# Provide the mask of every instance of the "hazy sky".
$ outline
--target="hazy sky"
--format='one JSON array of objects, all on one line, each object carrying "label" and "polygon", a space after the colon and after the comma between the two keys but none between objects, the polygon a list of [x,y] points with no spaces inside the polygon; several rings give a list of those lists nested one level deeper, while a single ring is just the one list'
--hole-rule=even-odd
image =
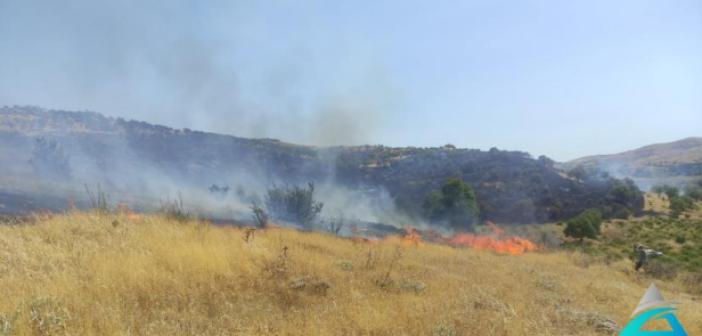
[{"label": "hazy sky", "polygon": [[36,105],[49,108],[85,110],[168,125],[254,137],[269,137],[306,144],[370,144],[434,146],[452,143],[461,147],[514,149],[565,160],[588,154],[617,152],[651,143],[702,135],[702,0],[466,1],[164,1],[160,3],[143,1],[58,1],[0,0],[0,105]]}]

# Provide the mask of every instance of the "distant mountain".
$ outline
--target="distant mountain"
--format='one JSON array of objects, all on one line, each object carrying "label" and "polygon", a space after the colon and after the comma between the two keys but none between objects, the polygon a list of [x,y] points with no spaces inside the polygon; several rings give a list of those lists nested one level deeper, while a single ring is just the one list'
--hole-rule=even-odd
[{"label": "distant mountain", "polygon": [[668,143],[655,144],[616,154],[590,156],[581,158],[568,162],[564,165],[565,169],[572,169],[579,166],[589,169],[595,169],[604,171],[616,177],[632,179],[645,189],[658,184],[682,185],[694,179],[702,178],[702,137],[692,137]]},{"label": "distant mountain", "polygon": [[[482,219],[513,223],[545,222],[567,218],[589,207],[599,207],[608,215],[640,211],[643,206],[642,198],[613,197],[613,193],[630,187],[612,178],[581,180],[568,176],[554,166],[555,162],[545,157],[533,158],[528,153],[515,151],[462,149],[449,145],[435,148],[395,148],[382,146],[324,147],[301,146],[270,139],[250,139],[185,129],[179,130],[143,122],[106,117],[92,112],[53,111],[35,107],[0,107],[0,190],[5,200],[16,194],[27,200],[20,212],[42,208],[42,199],[50,200],[44,207],[52,209],[60,208],[60,199],[70,200],[80,207],[88,205],[84,184],[96,189],[98,184],[112,196],[112,201],[145,208],[153,207],[179,193],[206,214],[218,209],[219,216],[249,216],[249,203],[259,201],[271,185],[316,183],[327,216],[337,211],[363,220],[394,221],[421,217],[422,205],[427,193],[437,190],[447,178],[460,177],[475,189]],[[403,214],[391,217],[378,215],[379,211]],[[0,204],[0,212],[11,212],[7,205]]]}]

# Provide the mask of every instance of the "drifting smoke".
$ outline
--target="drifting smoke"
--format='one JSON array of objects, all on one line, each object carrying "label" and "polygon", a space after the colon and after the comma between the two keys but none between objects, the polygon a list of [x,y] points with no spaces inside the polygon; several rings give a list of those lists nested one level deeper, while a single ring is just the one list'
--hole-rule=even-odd
[{"label": "drifting smoke", "polygon": [[[337,180],[336,166],[340,149],[294,146],[273,141],[249,140],[105,118],[96,114],[54,111],[23,107],[0,108],[4,120],[21,120],[17,123],[9,122],[19,133],[0,134],[6,149],[16,150],[12,155],[0,156],[0,162],[18,180],[31,181],[38,187],[33,191],[25,181],[21,186],[26,192],[55,197],[64,201],[57,207],[65,209],[72,203],[79,207],[95,207],[94,200],[101,191],[106,193],[106,208],[116,207],[124,213],[139,216],[129,211],[156,211],[175,204],[177,213],[193,214],[197,217],[243,224],[251,223],[253,209],[268,205],[267,192],[283,192],[284,203],[292,194],[295,205],[310,203],[312,208],[321,201],[323,205],[319,218],[291,223],[280,222],[283,217],[275,218],[271,224],[280,225],[292,224],[310,229],[328,230],[336,234],[374,239],[394,234],[405,228],[401,241],[408,245],[420,245],[422,241],[482,249],[514,255],[536,250],[536,245],[529,240],[507,235],[505,231],[490,223],[481,227],[490,229],[489,233],[457,233],[439,225],[430,225],[397,209],[393,197],[384,189],[374,185],[343,184]],[[309,181],[314,183],[315,188],[303,189],[288,188],[303,185]],[[7,187],[5,176],[0,178],[0,187]],[[268,214],[276,215],[277,206],[273,205]],[[314,200],[306,198],[313,192]]]},{"label": "drifting smoke", "polygon": [[[207,9],[188,1],[170,1],[167,5],[129,1],[105,4],[84,0],[74,0],[58,4],[23,1],[3,1],[0,5],[0,34],[5,46],[0,56],[0,104],[15,105],[31,104],[78,110],[88,109],[114,116],[173,126],[257,138],[276,138],[295,143],[319,145],[349,145],[376,142],[380,125],[387,125],[400,95],[369,43],[325,31],[299,17],[286,24],[295,28],[290,35],[281,36],[285,31],[273,30],[268,23],[298,16],[262,14],[254,10],[255,4],[244,2],[222,2]],[[303,185],[307,182],[269,174],[275,162],[262,162],[245,166],[227,165],[237,160],[220,160],[215,154],[181,167],[164,157],[194,154],[172,153],[158,142],[134,143],[130,135],[121,134],[100,142],[62,135],[58,139],[69,156],[73,172],[70,180],[37,181],[36,192],[77,200],[84,199],[83,183],[93,187],[100,184],[112,201],[153,211],[161,203],[180,197],[193,213],[205,216],[240,219],[249,217],[251,203],[264,197],[266,190],[274,184]],[[393,199],[383,189],[355,190],[336,184],[332,173],[316,179],[319,200],[325,203],[322,217],[341,216],[354,220],[424,228],[428,226],[395,210]],[[28,156],[6,164],[6,171],[27,171],[20,163],[30,161]],[[213,184],[232,187],[227,194],[215,194],[206,189]],[[305,12],[304,5],[293,2],[281,6]],[[197,143],[202,152],[220,143]],[[157,147],[146,156],[139,148],[151,145]],[[18,174],[22,181],[36,181],[36,176]],[[333,46],[332,50],[320,50],[321,46]],[[29,153],[31,144],[22,147]]]},{"label": "drifting smoke", "polygon": [[[184,128],[217,132],[251,138],[276,138],[297,143],[320,145],[361,144],[371,141],[393,102],[393,86],[369,51],[303,22],[295,22],[295,36],[282,37],[266,23],[281,18],[257,11],[254,3],[223,1],[206,9],[187,0],[160,4],[131,1],[103,4],[82,0],[58,4],[5,0],[0,5],[0,34],[6,46],[0,56],[0,105],[30,104],[81,110],[87,109],[115,116]],[[249,218],[251,203],[262,200],[271,185],[304,185],[307,181],[276,175],[275,160],[240,165],[241,158],[216,135],[190,147],[208,153],[195,160],[179,159],[193,154],[172,152],[178,150],[159,143],[158,136],[144,140],[118,132],[105,137],[80,134],[51,134],[70,158],[71,178],[40,178],[27,173],[33,138],[18,140],[19,158],[5,164],[6,170],[16,172],[24,189],[29,181],[35,181],[34,193],[79,201],[85,199],[83,183],[95,189],[99,183],[113,204],[123,203],[141,210],[155,210],[163,203],[181,197],[190,212],[201,216],[238,219]],[[320,200],[326,204],[323,216],[343,216],[364,221],[380,221],[393,212],[391,198],[382,190],[360,193],[336,185],[331,177],[310,175],[317,181]],[[227,194],[214,194],[207,189],[213,184],[231,187]],[[314,48],[319,45],[336,45],[335,57]],[[159,129],[144,131],[168,136],[183,131]],[[291,9],[304,10],[291,2]]]},{"label": "drifting smoke", "polygon": [[[43,197],[50,196],[59,199],[46,208],[59,210],[65,209],[71,201],[78,207],[91,207],[90,193],[99,194],[98,188],[104,193],[110,206],[123,205],[139,211],[154,211],[175,201],[182,202],[185,211],[204,218],[242,222],[250,221],[252,204],[265,205],[267,191],[276,186],[301,186],[311,182],[315,183],[314,198],[324,204],[321,221],[341,218],[350,223],[386,223],[403,225],[411,221],[396,210],[393,198],[383,188],[344,186],[335,181],[336,151],[283,144],[271,141],[248,140],[218,135],[178,130],[136,122],[128,122],[106,118],[96,114],[54,111],[28,107],[0,107],[0,115],[17,133],[0,133],[4,145],[0,150],[13,150],[0,157],[0,163],[7,173],[0,178],[0,190],[11,187],[21,192]],[[28,121],[16,124],[12,120]],[[317,223],[321,229],[324,223]]]},{"label": "drifting smoke", "polygon": [[[348,145],[378,142],[377,129],[387,115],[396,96],[393,85],[367,46],[360,41],[344,39],[304,21],[304,15],[291,23],[295,28],[286,36],[266,23],[286,18],[258,11],[255,3],[222,1],[206,8],[189,1],[172,1],[162,4],[126,1],[107,4],[84,0],[74,0],[67,2],[55,3],[24,1],[3,1],[0,5],[0,38],[5,42],[0,58],[0,105],[36,105],[78,110],[88,109],[111,115],[177,127],[195,129],[255,138],[275,138],[290,142],[315,145]],[[296,2],[279,5],[304,13],[305,5]],[[334,45],[334,50],[319,50],[321,45]]]}]

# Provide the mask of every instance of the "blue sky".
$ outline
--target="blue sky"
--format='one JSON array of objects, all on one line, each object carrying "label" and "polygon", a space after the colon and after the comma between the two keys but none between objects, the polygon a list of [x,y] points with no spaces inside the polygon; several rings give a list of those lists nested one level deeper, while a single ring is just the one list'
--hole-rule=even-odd
[{"label": "blue sky", "polygon": [[551,1],[166,1],[160,4],[137,1],[73,1],[51,2],[0,0],[0,105],[36,105],[51,108],[97,111],[109,115],[250,137],[269,137],[305,144],[369,144],[435,146],[451,143],[462,147],[514,149],[565,160],[585,155],[616,152],[652,143],[702,135],[702,2],[697,0]]}]

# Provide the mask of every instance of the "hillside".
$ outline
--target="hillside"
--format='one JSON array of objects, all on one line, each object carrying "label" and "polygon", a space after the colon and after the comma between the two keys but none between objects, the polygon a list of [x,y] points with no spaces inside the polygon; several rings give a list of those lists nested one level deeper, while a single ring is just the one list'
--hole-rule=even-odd
[{"label": "hillside", "polygon": [[[669,216],[669,202],[665,197],[652,193],[646,193],[646,210],[650,215],[624,220],[618,219],[608,220],[603,223],[601,235],[595,240],[588,240],[584,242],[572,242],[565,245],[593,255],[615,260],[632,257],[633,251],[632,247],[638,244],[643,244],[658,251],[664,252],[664,256],[654,259],[651,263],[649,271],[662,277],[673,277],[679,272],[690,271],[694,272],[702,269],[702,202],[696,202],[693,209],[686,211],[676,218]],[[561,225],[555,228],[558,235],[564,229]],[[697,286],[702,290],[699,282]]]},{"label": "hillside", "polygon": [[655,144],[616,154],[591,156],[578,159],[566,163],[566,168],[571,169],[578,166],[597,169],[608,172],[614,176],[632,178],[644,188],[659,184],[681,185],[693,179],[702,177],[702,137],[692,137],[669,143]]},{"label": "hillside", "polygon": [[[567,176],[546,157],[533,158],[527,153],[517,151],[461,149],[449,145],[435,148],[369,146],[320,148],[290,144],[270,139],[249,139],[185,129],[179,130],[143,122],[111,118],[90,112],[53,111],[34,107],[0,107],[0,164],[4,168],[0,180],[0,192],[22,199],[50,200],[50,203],[24,202],[22,208],[0,207],[1,212],[21,212],[67,208],[69,202],[83,208],[87,203],[84,184],[94,187],[99,184],[111,197],[113,202],[125,203],[136,209],[155,208],[165,200],[182,195],[187,203],[206,216],[249,218],[248,206],[272,185],[304,184],[311,180],[317,183],[328,214],[343,211],[351,212],[348,216],[376,222],[398,217],[396,213],[415,218],[421,215],[422,204],[427,194],[438,189],[447,178],[460,177],[475,190],[482,219],[511,223],[545,222],[567,218],[589,207],[602,207],[606,213],[615,213],[619,207],[627,206],[635,213],[644,206],[638,199],[628,204],[611,204],[613,190],[622,184],[612,179],[578,180]],[[207,189],[213,185],[230,187],[227,195],[212,195]],[[56,203],[63,198],[63,207]]]},{"label": "hillside", "polygon": [[[128,212],[109,214],[74,212],[63,215],[36,217],[29,223],[0,227],[0,255],[2,259],[0,317],[3,334],[36,334],[109,335],[128,334],[173,335],[492,335],[606,335],[625,324],[644,291],[654,279],[632,272],[630,262],[624,260],[606,264],[576,253],[542,251],[513,256],[391,238],[377,242],[339,238],[323,234],[278,228],[259,230],[246,242],[243,229],[213,226],[199,221],[175,222],[162,217],[141,216]],[[702,310],[698,309],[700,297],[688,294],[685,285],[677,280],[655,281],[668,299],[680,302],[678,317],[690,335],[702,334]]]}]

